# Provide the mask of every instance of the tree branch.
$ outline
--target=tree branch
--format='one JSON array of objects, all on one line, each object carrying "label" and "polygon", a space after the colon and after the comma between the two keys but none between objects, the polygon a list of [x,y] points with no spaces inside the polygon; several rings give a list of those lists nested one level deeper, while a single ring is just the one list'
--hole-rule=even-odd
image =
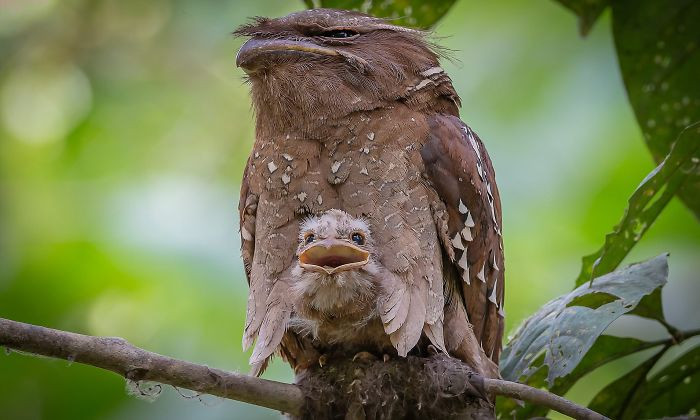
[{"label": "tree branch", "polygon": [[0,346],[40,355],[72,361],[112,371],[128,379],[136,381],[148,380],[257,405],[296,415],[300,414],[304,399],[302,392],[297,386],[224,371],[164,356],[141,349],[130,344],[125,339],[108,337],[94,337],[27,324],[0,318]]},{"label": "tree branch", "polygon": [[576,419],[604,419],[607,418],[585,407],[580,406],[562,397],[540,389],[534,388],[523,384],[502,380],[484,378],[486,391],[498,395],[517,399],[527,401],[533,404],[543,406]]},{"label": "tree branch", "polygon": [[[0,345],[11,349],[85,364],[111,371],[133,381],[153,381],[182,388],[257,405],[288,413],[294,416],[301,416],[306,399],[301,389],[297,386],[216,369],[164,356],[138,348],[119,338],[90,336],[57,330],[0,318]],[[556,395],[518,383],[484,378],[482,384],[488,393],[523,400],[549,408],[575,418],[588,419],[601,419],[605,417]]]}]

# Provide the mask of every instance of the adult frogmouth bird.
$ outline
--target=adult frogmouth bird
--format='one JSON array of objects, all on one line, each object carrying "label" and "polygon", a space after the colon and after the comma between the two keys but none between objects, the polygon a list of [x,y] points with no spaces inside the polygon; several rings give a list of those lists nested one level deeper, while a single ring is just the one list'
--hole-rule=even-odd
[{"label": "adult frogmouth bird", "polygon": [[301,221],[309,215],[319,215],[336,208],[367,221],[373,237],[373,259],[381,266],[378,310],[384,332],[398,355],[424,350],[429,344],[470,364],[476,371],[496,377],[503,329],[504,264],[501,231],[501,206],[491,161],[479,137],[459,119],[460,100],[448,76],[439,65],[439,54],[424,32],[396,26],[362,13],[317,8],[275,19],[259,18],[235,31],[250,38],[240,49],[235,62],[247,73],[256,117],[256,139],[244,173],[239,207],[243,257],[250,286],[243,348],[256,344],[250,363],[259,367],[277,350],[293,366],[302,366],[314,343],[287,326],[294,315],[295,271],[300,263],[332,268],[317,260],[297,261],[297,240]]}]

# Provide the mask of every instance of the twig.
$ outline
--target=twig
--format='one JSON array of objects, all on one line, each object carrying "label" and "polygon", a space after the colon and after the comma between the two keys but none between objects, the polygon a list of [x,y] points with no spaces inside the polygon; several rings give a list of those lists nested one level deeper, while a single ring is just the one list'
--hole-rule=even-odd
[{"label": "twig", "polygon": [[678,344],[679,344],[686,340],[696,336],[700,335],[700,329],[692,329],[694,330],[680,331],[678,333]]},{"label": "twig", "polygon": [[[301,414],[304,402],[304,396],[300,388],[296,386],[216,369],[167,357],[141,349],[130,344],[125,339],[110,337],[96,337],[57,330],[0,318],[0,345],[15,350],[72,361],[112,371],[130,380],[137,381],[153,381],[212,395],[245,402],[281,411],[297,416]],[[547,407],[569,416],[582,419],[604,419],[605,417],[554,394],[522,384],[507,381],[483,378],[487,393],[515,398]]]},{"label": "twig", "polygon": [[498,395],[517,399],[527,401],[536,405],[543,406],[576,419],[607,419],[606,417],[587,408],[574,403],[564,398],[540,389],[534,388],[527,385],[503,380],[484,378],[484,385],[487,392]]},{"label": "twig", "polygon": [[683,339],[681,331],[671,325],[662,318],[656,320],[667,330],[667,331],[672,338],[673,344],[680,344],[680,343]]},{"label": "twig", "polygon": [[144,380],[153,381],[212,395],[245,402],[281,411],[294,415],[300,414],[304,399],[302,392],[297,386],[224,371],[167,357],[138,348],[119,338],[89,336],[27,324],[0,318],[0,345],[17,350],[76,362],[112,371],[130,380],[139,381]]}]

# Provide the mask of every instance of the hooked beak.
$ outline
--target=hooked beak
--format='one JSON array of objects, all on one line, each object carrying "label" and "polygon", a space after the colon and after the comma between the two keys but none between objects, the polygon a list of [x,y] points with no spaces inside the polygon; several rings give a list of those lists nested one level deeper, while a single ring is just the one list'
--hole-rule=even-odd
[{"label": "hooked beak", "polygon": [[329,275],[339,272],[355,269],[363,266],[368,263],[370,253],[346,241],[335,239],[326,239],[315,243],[302,251],[299,255],[299,262],[301,267],[306,270],[321,272]]},{"label": "hooked beak", "polygon": [[291,53],[304,54],[311,54],[331,56],[335,56],[340,55],[336,50],[320,46],[310,42],[304,41],[297,41],[281,39],[265,39],[253,38],[245,42],[238,52],[236,59],[236,66],[243,68],[247,73],[255,72],[258,68],[262,67],[261,58],[275,54],[287,54]]}]

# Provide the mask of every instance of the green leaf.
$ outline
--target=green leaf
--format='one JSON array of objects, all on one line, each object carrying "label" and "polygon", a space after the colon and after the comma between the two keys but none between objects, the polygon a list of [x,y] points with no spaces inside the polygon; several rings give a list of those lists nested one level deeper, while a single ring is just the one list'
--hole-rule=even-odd
[{"label": "green leaf", "polygon": [[391,19],[391,23],[406,26],[418,28],[429,28],[445,15],[456,0],[434,0],[430,1],[414,0],[395,0],[391,1],[379,0],[304,0],[308,8],[316,8],[321,7],[352,10],[360,11],[378,17]]},{"label": "green leaf", "polygon": [[658,418],[671,416],[696,415],[700,410],[700,347],[695,347],[679,357],[666,367],[649,379],[646,386],[640,409],[637,414],[639,418]]},{"label": "green leaf", "polygon": [[[693,0],[660,1],[656,0],[617,0],[612,2],[613,32],[620,66],[629,99],[644,135],[646,143],[658,163],[670,152],[672,142],[684,128],[700,120],[700,84],[698,80],[700,70],[700,2]],[[700,173],[696,170],[680,189],[679,195],[696,216],[700,218]]]},{"label": "green leaf", "polygon": [[[547,381],[551,386],[556,378],[564,376],[572,372],[607,326],[620,316],[634,309],[641,299],[666,283],[668,274],[667,255],[662,255],[641,263],[632,265],[601,277],[592,285],[583,285],[568,294],[550,301],[521,325],[503,351],[501,359],[501,374],[505,379],[516,381],[529,377],[546,365],[548,369]],[[617,296],[617,300],[592,308],[584,306],[568,306],[583,295],[601,293]],[[533,363],[543,354],[542,363]]]},{"label": "green leaf", "polygon": [[602,12],[609,4],[609,0],[558,0],[562,5],[569,9],[579,17],[579,30],[582,36],[586,36]]},{"label": "green leaf", "polygon": [[634,315],[658,321],[665,325],[667,324],[664,316],[661,295],[661,289],[658,289],[653,292],[642,299],[635,309],[628,313]]},{"label": "green leaf", "polygon": [[584,306],[592,309],[596,309],[601,306],[608,303],[612,302],[618,299],[617,296],[602,292],[595,292],[579,296],[570,301],[567,305],[567,307],[576,306]]},{"label": "green leaf", "polygon": [[[659,343],[647,342],[633,338],[625,338],[605,335],[601,335],[576,367],[570,374],[556,379],[553,386],[548,389],[551,393],[564,396],[576,382],[587,374],[593,371],[602,365],[637,352],[645,350],[659,345]],[[544,417],[550,409],[530,404],[519,405],[512,399],[502,398],[497,401],[497,410],[501,418],[521,418]],[[536,388],[546,388],[547,367],[543,367],[527,379],[526,384]],[[544,360],[539,360],[540,365]]]},{"label": "green leaf", "polygon": [[574,370],[568,375],[557,380],[550,391],[559,395],[564,395],[579,379],[601,366],[607,363],[640,351],[661,345],[657,342],[648,342],[632,338],[628,338],[602,335],[586,354],[584,358]]},{"label": "green leaf", "polygon": [[639,418],[634,415],[639,406],[635,404],[640,399],[644,392],[646,385],[646,376],[666,350],[663,349],[636,368],[607,386],[594,397],[588,407],[593,410],[610,418],[616,419]]},{"label": "green leaf", "polygon": [[578,286],[594,278],[612,271],[617,267],[652,224],[680,187],[686,182],[689,177],[695,178],[697,173],[700,160],[700,123],[683,131],[679,136],[668,155],[642,182],[634,192],[628,201],[628,206],[620,223],[606,236],[604,245],[596,252],[583,258],[582,269],[575,283]]},{"label": "green leaf", "polygon": [[[650,150],[657,162],[661,162],[671,149],[672,143],[682,130],[700,121],[700,85],[697,80],[700,69],[700,8],[700,2],[693,0],[677,0],[669,3],[651,0],[557,0],[579,17],[580,31],[585,35],[608,4],[612,6],[613,33],[621,71],[629,99]],[[700,172],[696,172],[677,187],[679,195],[695,215],[700,218]],[[598,256],[589,256],[585,263],[590,265]]]}]

